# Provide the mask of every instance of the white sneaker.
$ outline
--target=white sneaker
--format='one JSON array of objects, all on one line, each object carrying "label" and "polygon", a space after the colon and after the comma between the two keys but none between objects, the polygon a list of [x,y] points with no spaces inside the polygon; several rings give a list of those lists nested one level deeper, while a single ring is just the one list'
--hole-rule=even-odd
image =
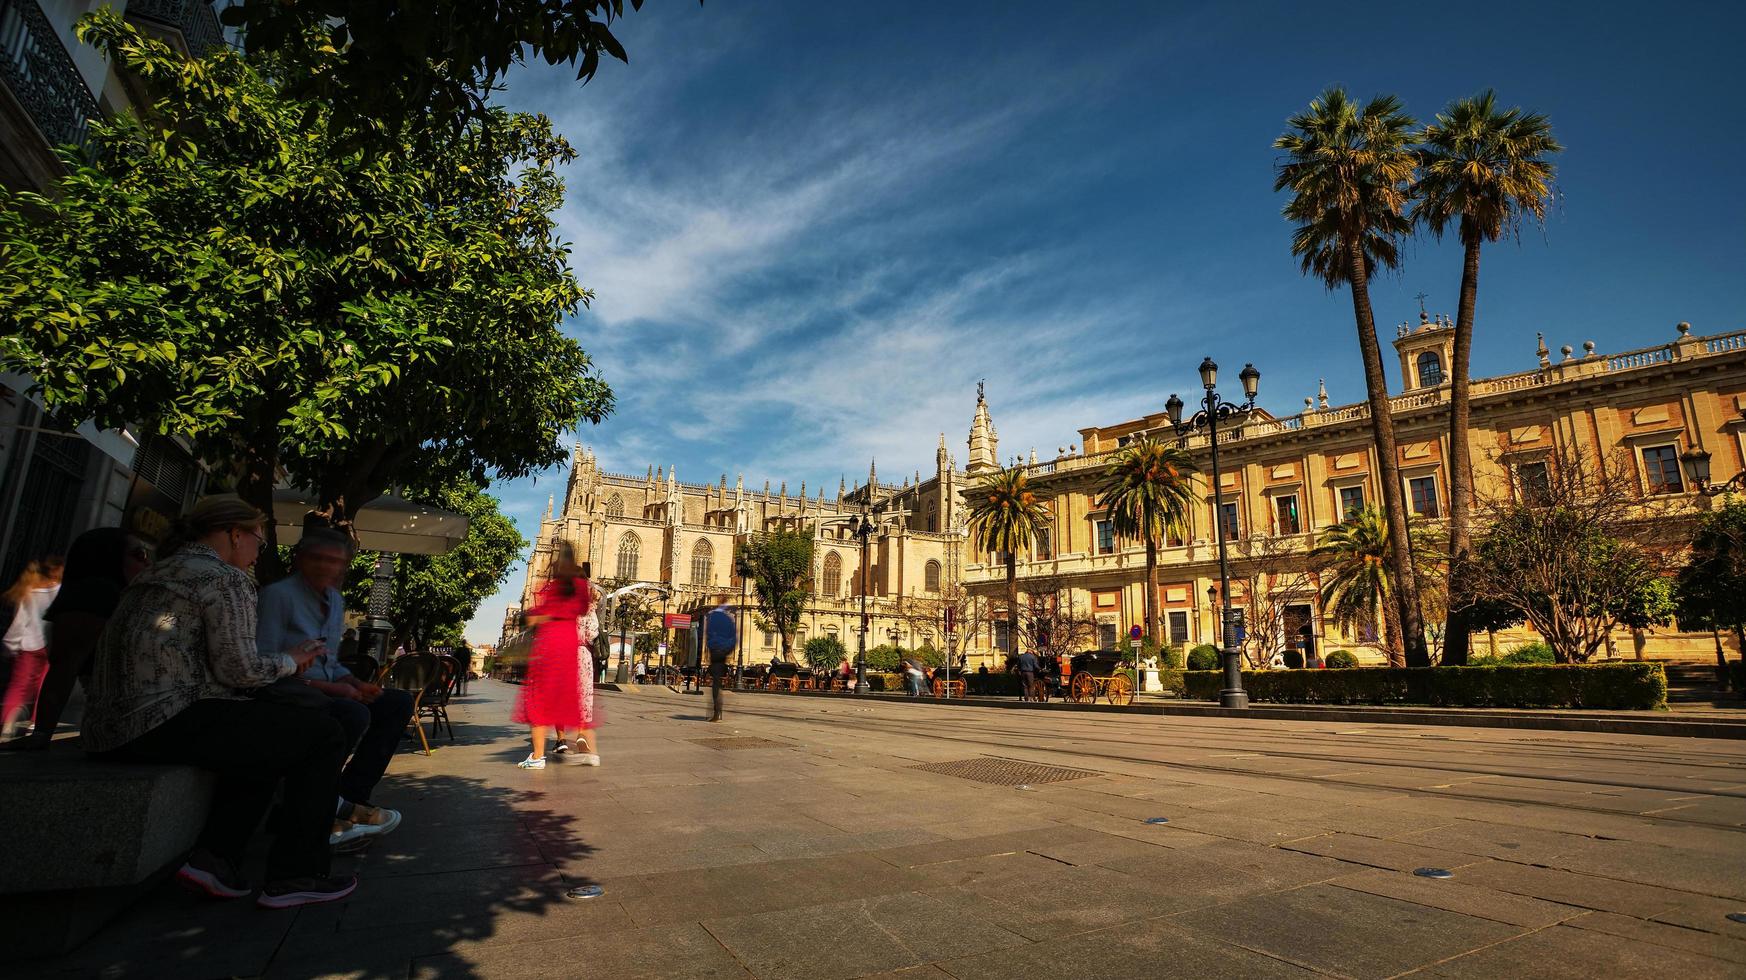
[{"label": "white sneaker", "polygon": [[518,768],[536,770],[541,770],[545,769],[547,765],[547,761],[544,757],[534,758],[530,756],[517,764]]},{"label": "white sneaker", "polygon": [[601,763],[599,755],[592,753],[579,753],[576,760],[583,765],[599,767]]},{"label": "white sneaker", "polygon": [[329,839],[330,848],[339,848],[353,844],[372,835],[372,831],[366,827],[346,820],[335,819]]}]

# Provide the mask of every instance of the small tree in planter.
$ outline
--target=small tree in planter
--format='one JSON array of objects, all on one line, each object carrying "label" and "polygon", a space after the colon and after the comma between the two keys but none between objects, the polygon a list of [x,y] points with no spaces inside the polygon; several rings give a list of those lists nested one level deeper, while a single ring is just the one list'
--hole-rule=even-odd
[{"label": "small tree in planter", "polygon": [[836,636],[827,634],[808,639],[803,649],[803,653],[807,663],[816,671],[833,671],[846,659],[846,647]]}]

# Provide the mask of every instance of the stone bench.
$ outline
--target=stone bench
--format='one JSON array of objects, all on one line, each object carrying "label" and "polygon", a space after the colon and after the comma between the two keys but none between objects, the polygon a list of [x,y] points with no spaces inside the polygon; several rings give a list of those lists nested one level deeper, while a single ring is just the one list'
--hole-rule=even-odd
[{"label": "stone bench", "polygon": [[0,907],[0,947],[17,957],[54,955],[73,948],[158,881],[182,859],[195,842],[212,799],[212,776],[193,767],[108,764],[91,760],[70,740],[60,740],[48,751],[0,753]]}]

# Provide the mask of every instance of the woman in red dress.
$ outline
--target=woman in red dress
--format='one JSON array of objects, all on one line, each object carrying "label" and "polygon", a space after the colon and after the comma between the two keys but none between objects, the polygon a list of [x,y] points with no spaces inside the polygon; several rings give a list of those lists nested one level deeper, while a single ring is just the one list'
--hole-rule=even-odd
[{"label": "woman in red dress", "polygon": [[526,679],[511,720],[531,726],[533,752],[517,766],[528,769],[542,769],[546,767],[545,746],[549,729],[579,729],[584,723],[583,697],[579,680],[580,664],[578,622],[588,611],[591,598],[589,586],[576,562],[572,545],[560,541],[548,572],[548,581],[540,588],[533,606],[526,611],[527,621],[534,631]]}]

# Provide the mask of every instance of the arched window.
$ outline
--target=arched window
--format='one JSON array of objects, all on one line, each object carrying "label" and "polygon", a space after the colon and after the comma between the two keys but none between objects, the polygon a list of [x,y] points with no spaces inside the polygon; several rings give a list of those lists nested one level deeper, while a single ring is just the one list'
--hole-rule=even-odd
[{"label": "arched window", "polygon": [[1439,355],[1433,351],[1424,351],[1417,360],[1420,387],[1431,387],[1441,384],[1444,379],[1443,367]]},{"label": "arched window", "polygon": [[699,539],[693,547],[691,555],[691,583],[695,585],[708,585],[712,579],[712,567],[713,549],[708,539]]},{"label": "arched window", "polygon": [[638,537],[633,533],[627,533],[621,538],[617,553],[616,575],[620,580],[633,581],[638,578],[640,545]]},{"label": "arched window", "polygon": [[605,506],[605,516],[609,518],[621,518],[624,513],[624,504],[622,499],[616,492],[607,502]]},{"label": "arched window", "polygon": [[930,593],[938,593],[941,588],[941,567],[939,561],[930,560],[925,564],[924,575],[924,589]]},{"label": "arched window", "polygon": [[839,555],[834,551],[829,551],[824,559],[819,591],[822,596],[834,598],[838,596],[840,592],[842,565]]}]

